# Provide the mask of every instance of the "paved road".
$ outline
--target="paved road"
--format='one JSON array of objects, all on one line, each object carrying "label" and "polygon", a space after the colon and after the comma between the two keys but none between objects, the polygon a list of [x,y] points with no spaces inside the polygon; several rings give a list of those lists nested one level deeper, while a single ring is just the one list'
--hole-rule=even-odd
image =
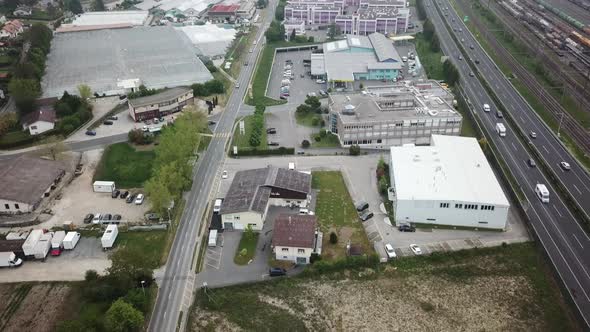
[{"label": "paved road", "polygon": [[[530,168],[526,162],[531,156],[515,133],[516,128],[511,128],[509,124],[496,118],[494,112],[485,113],[480,106],[484,103],[489,103],[495,110],[497,108],[477,77],[469,77],[471,69],[465,60],[458,60],[459,48],[444,25],[442,20],[444,16],[440,16],[434,7],[433,0],[426,0],[428,14],[436,28],[443,52],[449,56],[461,73],[461,85],[488,137],[495,145],[525,196],[526,213],[531,223],[533,229],[569,293],[585,322],[589,327],[590,315],[590,250],[590,239],[577,222],[562,199],[550,184],[546,176],[537,168]],[[545,183],[550,191],[550,202],[546,204],[541,203],[534,192],[534,188],[537,183]],[[517,103],[514,99],[507,97],[508,92],[498,87],[501,83],[491,85],[508,104]],[[503,122],[507,128],[507,137],[500,138],[495,131],[496,122]],[[492,61],[481,55],[480,60],[483,66],[484,61]],[[489,67],[483,72],[486,76],[493,70]],[[509,110],[513,114],[518,114],[518,110]],[[449,3],[442,4],[451,8]],[[454,20],[459,21],[456,16]]]},{"label": "paved road", "polygon": [[[530,106],[522,97],[487,54],[467,28],[447,0],[442,0],[443,5],[449,8],[447,17],[443,16],[451,26],[461,28],[464,32],[456,32],[458,40],[464,39],[463,46],[467,51],[471,59],[479,59],[480,63],[477,67],[478,71],[501,100],[503,105],[521,130],[527,134],[533,131],[537,134],[537,139],[530,139],[531,147],[535,148],[551,169],[553,173],[568,191],[578,205],[590,219],[590,176],[565,147]],[[564,171],[558,164],[563,161],[568,162],[571,166],[571,171]],[[458,48],[451,55],[455,57],[459,54]],[[453,17],[456,22],[451,22]],[[469,49],[472,44],[474,49]]]},{"label": "paved road", "polygon": [[[221,167],[225,158],[225,147],[231,133],[232,128],[242,105],[242,101],[255,66],[245,66],[242,70],[238,79],[239,87],[235,89],[230,98],[214,130],[214,136],[208,148],[195,168],[193,174],[193,185],[187,197],[187,203],[168,259],[165,273],[160,288],[148,330],[156,332],[175,332],[179,319],[180,312],[183,312],[180,331],[184,330],[189,307],[192,301],[192,293],[195,287],[195,275],[192,267],[194,251],[199,244],[198,230],[209,199],[209,194],[213,185],[214,180],[220,178]],[[256,38],[257,42],[254,52],[249,54],[248,62],[253,63],[262,46],[263,34],[274,15],[276,0],[271,0]]]}]

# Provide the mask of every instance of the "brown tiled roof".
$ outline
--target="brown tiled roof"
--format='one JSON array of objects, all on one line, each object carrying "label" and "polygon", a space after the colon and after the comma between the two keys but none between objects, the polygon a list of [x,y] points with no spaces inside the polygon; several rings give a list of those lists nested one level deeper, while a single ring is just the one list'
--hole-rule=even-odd
[{"label": "brown tiled roof", "polygon": [[276,218],[273,230],[272,245],[275,246],[281,246],[303,248],[313,248],[314,244],[316,227],[316,217],[312,215],[297,215],[281,214]]},{"label": "brown tiled roof", "polygon": [[25,117],[23,123],[26,125],[32,124],[38,121],[42,121],[46,122],[55,123],[56,115],[55,111],[52,106],[41,106],[38,110],[33,112]]},{"label": "brown tiled roof", "polygon": [[53,183],[58,177],[62,176],[65,172],[63,165],[59,162],[30,157],[23,155],[16,158],[0,160],[0,199],[26,203],[32,205],[41,200],[44,193]]}]

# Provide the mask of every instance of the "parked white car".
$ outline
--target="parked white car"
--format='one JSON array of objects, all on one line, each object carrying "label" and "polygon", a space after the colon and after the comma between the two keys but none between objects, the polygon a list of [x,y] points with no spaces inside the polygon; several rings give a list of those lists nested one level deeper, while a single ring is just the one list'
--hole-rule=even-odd
[{"label": "parked white car", "polygon": [[391,244],[390,245],[389,243],[385,245],[385,249],[388,257],[390,259],[396,258],[396,254],[394,249]]},{"label": "parked white car", "polygon": [[144,195],[142,194],[138,194],[135,199],[135,204],[137,205],[141,205],[143,203],[144,199]]},{"label": "parked white car", "polygon": [[228,178],[228,174],[227,170],[224,170],[222,173],[222,179],[226,179]]},{"label": "parked white car", "polygon": [[422,252],[419,246],[415,244],[410,244],[410,248],[415,255],[421,255],[422,253]]}]

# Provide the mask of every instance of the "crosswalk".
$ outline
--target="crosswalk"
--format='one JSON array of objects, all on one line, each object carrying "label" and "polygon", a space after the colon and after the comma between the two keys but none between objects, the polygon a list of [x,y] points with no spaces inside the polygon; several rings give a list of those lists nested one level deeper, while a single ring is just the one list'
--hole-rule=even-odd
[{"label": "crosswalk", "polygon": [[229,138],[231,136],[231,132],[225,132],[223,133],[215,133],[213,134],[213,138]]}]

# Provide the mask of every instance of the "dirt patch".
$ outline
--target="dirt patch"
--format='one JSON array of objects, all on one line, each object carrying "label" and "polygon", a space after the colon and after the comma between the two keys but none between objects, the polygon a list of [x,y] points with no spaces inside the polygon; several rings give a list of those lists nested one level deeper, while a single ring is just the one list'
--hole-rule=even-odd
[{"label": "dirt patch", "polygon": [[203,331],[228,332],[232,332],[243,331],[240,327],[228,321],[223,315],[199,310],[194,314],[190,328],[193,331]]},{"label": "dirt patch", "polygon": [[69,286],[62,284],[42,284],[33,286],[5,326],[3,330],[7,332],[20,332],[25,331],[48,332],[54,330],[59,317],[61,317],[66,309],[65,306],[70,290]]}]

